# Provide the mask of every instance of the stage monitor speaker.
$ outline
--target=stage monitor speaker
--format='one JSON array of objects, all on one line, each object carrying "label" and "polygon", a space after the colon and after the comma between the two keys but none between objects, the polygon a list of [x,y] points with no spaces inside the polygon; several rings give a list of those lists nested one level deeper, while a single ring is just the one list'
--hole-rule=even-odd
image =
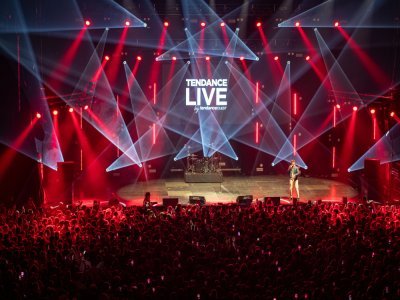
[{"label": "stage monitor speaker", "polygon": [[364,166],[365,178],[367,194],[367,200],[374,200],[379,202],[383,202],[384,194],[384,178],[380,162],[380,160],[376,159],[367,158],[364,162]]},{"label": "stage monitor speaker", "polygon": [[194,204],[205,205],[206,201],[204,196],[189,196],[189,202],[190,204]]},{"label": "stage monitor speaker", "polygon": [[236,203],[242,206],[250,206],[253,200],[253,195],[240,195],[242,196],[237,196],[236,201]]},{"label": "stage monitor speaker", "polygon": [[264,197],[264,203],[268,205],[272,203],[275,206],[279,206],[280,204],[280,197]]},{"label": "stage monitor speaker", "polygon": [[163,198],[163,206],[172,206],[174,207],[178,205],[179,199],[180,198],[175,198],[171,197],[169,198]]}]

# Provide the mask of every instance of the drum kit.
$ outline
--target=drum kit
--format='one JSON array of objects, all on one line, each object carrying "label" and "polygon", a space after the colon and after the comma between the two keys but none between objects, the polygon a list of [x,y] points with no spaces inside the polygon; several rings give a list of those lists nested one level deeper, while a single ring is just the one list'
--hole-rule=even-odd
[{"label": "drum kit", "polygon": [[208,173],[219,172],[220,170],[219,164],[220,160],[220,159],[219,155],[215,154],[213,156],[209,157],[202,157],[202,158],[195,154],[192,154],[187,157],[187,170],[188,172],[197,173]]}]

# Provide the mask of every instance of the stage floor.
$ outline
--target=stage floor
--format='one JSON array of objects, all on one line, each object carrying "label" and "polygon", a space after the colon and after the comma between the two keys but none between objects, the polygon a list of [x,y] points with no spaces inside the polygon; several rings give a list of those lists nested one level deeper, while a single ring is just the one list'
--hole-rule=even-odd
[{"label": "stage floor", "polygon": [[[162,199],[168,197],[178,197],[181,204],[187,204],[190,196],[205,196],[207,204],[218,203],[234,203],[238,195],[253,195],[254,199],[261,198],[268,196],[279,196],[284,201],[288,199],[289,180],[287,176],[279,175],[272,175],[270,176],[258,176],[224,177],[223,183],[186,183],[183,179],[167,179],[153,180],[146,182],[140,182],[128,185],[119,189],[117,193],[127,205],[142,205],[145,192],[149,191],[151,194],[151,200],[162,204]],[[338,181],[326,179],[306,177],[299,178],[300,190],[300,202],[306,202],[309,200],[342,201],[342,197],[353,198],[358,195],[357,191],[350,186]]]}]

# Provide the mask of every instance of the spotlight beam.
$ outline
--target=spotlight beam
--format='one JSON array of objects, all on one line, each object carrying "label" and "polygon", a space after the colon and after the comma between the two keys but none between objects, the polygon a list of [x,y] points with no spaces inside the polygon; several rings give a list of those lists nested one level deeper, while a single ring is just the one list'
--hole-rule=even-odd
[{"label": "spotlight beam", "polygon": [[[190,14],[194,11],[207,11],[211,15],[210,19],[214,20],[205,28],[196,32],[190,39],[193,40],[199,40],[203,31],[207,35],[211,35],[216,40],[220,40],[219,49],[225,49],[226,47],[223,42],[223,38],[218,38],[220,37],[216,34],[221,32],[221,29],[219,25],[222,21],[216,13],[204,2],[184,1],[182,4],[184,15]],[[188,39],[185,40],[174,47],[158,57],[157,56],[157,60],[167,60],[171,58],[171,53],[181,52],[183,53],[187,53],[190,46],[191,41]],[[233,57],[238,57],[243,56],[247,59],[252,60],[258,60],[258,58],[246,45],[241,39],[238,39],[238,44],[236,48],[237,52],[233,54]],[[209,47],[205,44],[205,49],[200,53],[196,52],[191,56],[197,57],[205,55],[216,56],[226,56],[219,51],[214,51]],[[225,25],[228,36],[230,37],[235,34],[229,27]],[[187,24],[186,28],[190,28],[189,24]]]},{"label": "spotlight beam", "polygon": [[381,160],[381,164],[392,162],[400,160],[400,124],[397,123],[385,134],[370,148],[355,162],[354,162],[348,170],[348,172],[351,172],[365,168],[364,167],[364,162],[366,158],[373,158]]},{"label": "spotlight beam", "polygon": [[[40,5],[41,22],[37,22],[37,5],[32,1],[24,2],[22,8],[14,1],[6,1],[2,5],[2,10],[14,16],[18,14],[25,19],[24,23],[15,22],[11,22],[6,26],[0,27],[0,32],[5,33],[22,33],[26,34],[33,33],[41,33],[79,30],[83,27],[84,19],[80,10],[86,11],[86,17],[91,20],[90,28],[95,29],[104,29],[105,27],[114,28],[120,28],[124,27],[124,20],[129,20],[132,27],[146,27],[145,23],[116,2],[111,0],[103,0],[89,1],[85,2],[85,7],[79,7],[80,1],[45,1]],[[114,17],[106,21],[96,13],[100,11],[106,11]]]},{"label": "spotlight beam", "polygon": [[[331,112],[330,107],[324,104],[328,95],[324,94],[323,83],[314,95],[306,109],[296,125],[293,131],[299,130],[299,125],[307,129],[307,133],[302,135],[302,137],[298,142],[298,149],[300,149],[332,128],[334,124],[324,123],[325,127],[316,128],[309,121],[308,126],[306,122],[314,118],[314,124],[315,122],[316,111],[317,112],[326,119]],[[320,47],[320,51],[326,65],[327,70],[329,70],[327,76],[330,80],[335,91],[343,89],[349,91],[354,95],[356,95],[356,99],[363,106],[367,105],[376,99],[375,96],[364,103],[361,99],[348,78],[340,66],[339,62],[335,59],[322,37],[316,29],[315,31],[318,43]],[[342,113],[336,123],[337,125],[350,117],[352,112],[342,112]],[[279,157],[286,157],[290,156],[290,151],[282,149],[279,154]],[[382,92],[383,96],[389,89]],[[340,102],[341,98],[336,100]]]},{"label": "spotlight beam", "polygon": [[[32,108],[37,111],[41,112],[42,116],[41,124],[45,135],[44,139],[52,141],[50,144],[45,144],[46,148],[42,148],[44,152],[42,156],[42,163],[53,169],[57,169],[57,162],[61,162],[64,161],[59,143],[52,120],[52,116],[48,107],[47,103],[43,103],[42,99],[44,98],[42,79],[37,66],[38,66],[31,42],[28,35],[24,30],[15,44],[14,36],[6,35],[0,36],[0,46],[8,55],[16,60],[20,64],[33,76],[29,82],[31,86],[29,92],[30,97],[28,99]],[[19,2],[16,1],[6,2],[9,7],[15,14],[14,24],[20,28],[26,28],[27,24],[22,12],[22,8]],[[46,155],[52,151],[52,155]],[[29,157],[36,157],[33,154]],[[11,37],[11,41],[7,40]]]},{"label": "spotlight beam", "polygon": [[[112,90],[102,68],[99,57],[103,57],[103,52],[108,30],[104,30],[101,42],[97,46],[84,71],[74,91],[87,92],[90,82],[93,88],[92,102],[97,105],[92,105],[90,114],[83,112],[81,116],[118,148],[129,156],[131,160],[141,166],[139,158],[130,136],[117,104]],[[68,99],[62,99],[69,105],[73,107],[81,114],[75,103],[74,104],[68,103]],[[95,82],[92,81],[97,72],[99,75]],[[98,85],[98,81],[103,84]]]}]

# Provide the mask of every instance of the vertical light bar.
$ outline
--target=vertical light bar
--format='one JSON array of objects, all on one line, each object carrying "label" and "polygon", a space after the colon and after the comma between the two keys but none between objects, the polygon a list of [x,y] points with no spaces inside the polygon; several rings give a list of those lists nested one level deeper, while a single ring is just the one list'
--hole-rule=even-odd
[{"label": "vertical light bar", "polygon": [[259,122],[256,122],[255,135],[255,141],[257,145],[259,142]]},{"label": "vertical light bar", "polygon": [[293,111],[294,115],[297,115],[297,93],[294,93],[293,96]]},{"label": "vertical light bar", "polygon": [[332,151],[332,168],[334,169],[336,165],[335,156],[336,158],[336,148],[337,147],[333,146]]},{"label": "vertical light bar", "polygon": [[[80,151],[80,171],[83,171],[83,151],[81,146]],[[84,108],[80,107],[80,129],[83,130],[83,109]]]},{"label": "vertical light bar", "polygon": [[80,109],[80,129],[83,129],[83,110],[81,106]]},{"label": "vertical light bar", "polygon": [[41,153],[38,153],[39,170],[40,174],[40,179],[43,180],[44,178],[44,169],[43,164],[42,157]]},{"label": "vertical light bar", "polygon": [[83,151],[81,147],[80,152],[80,171],[83,171]]},{"label": "vertical light bar", "polygon": [[373,116],[373,140],[376,140],[376,118],[377,117]]},{"label": "vertical light bar", "polygon": [[156,104],[156,94],[157,94],[156,90],[157,86],[155,81],[153,84],[153,104]]},{"label": "vertical light bar", "polygon": [[153,145],[155,145],[156,141],[156,125],[154,122],[152,127],[153,141]]},{"label": "vertical light bar", "polygon": [[255,103],[258,103],[259,101],[259,82],[256,82],[256,86],[255,97]]},{"label": "vertical light bar", "polygon": [[335,129],[336,125],[336,107],[334,104],[333,109],[333,126]]},{"label": "vertical light bar", "polygon": [[[116,152],[116,156],[119,157],[120,155],[119,139],[119,134],[117,138]],[[119,103],[119,96],[117,93],[116,98],[117,109],[118,108],[116,111],[116,119],[118,119]]]},{"label": "vertical light bar", "polygon": [[293,155],[296,156],[297,141],[297,136],[298,135],[294,134],[293,139]]}]

